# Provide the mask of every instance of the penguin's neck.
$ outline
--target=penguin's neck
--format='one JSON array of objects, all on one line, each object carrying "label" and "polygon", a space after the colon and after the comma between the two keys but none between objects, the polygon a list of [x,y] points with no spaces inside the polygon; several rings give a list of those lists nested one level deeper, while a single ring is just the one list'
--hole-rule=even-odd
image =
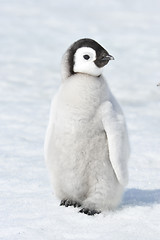
[{"label": "penguin's neck", "polygon": [[90,76],[91,75],[77,73],[73,75],[64,81],[61,86],[61,94],[63,101],[64,104],[67,104],[74,107],[84,107],[87,105],[94,106],[98,107],[102,101],[104,89],[106,89],[106,83],[102,76],[98,77]]}]

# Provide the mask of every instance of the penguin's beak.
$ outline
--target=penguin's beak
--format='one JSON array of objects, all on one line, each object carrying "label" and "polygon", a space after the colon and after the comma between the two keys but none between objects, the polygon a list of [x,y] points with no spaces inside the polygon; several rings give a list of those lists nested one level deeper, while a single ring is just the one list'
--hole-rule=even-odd
[{"label": "penguin's beak", "polygon": [[95,64],[100,68],[105,66],[110,60],[114,60],[114,57],[109,54],[106,50],[103,50],[97,57],[96,61],[95,59]]},{"label": "penguin's beak", "polygon": [[107,56],[103,56],[101,59],[101,61],[105,61],[114,60],[114,57],[110,55],[105,55]]}]

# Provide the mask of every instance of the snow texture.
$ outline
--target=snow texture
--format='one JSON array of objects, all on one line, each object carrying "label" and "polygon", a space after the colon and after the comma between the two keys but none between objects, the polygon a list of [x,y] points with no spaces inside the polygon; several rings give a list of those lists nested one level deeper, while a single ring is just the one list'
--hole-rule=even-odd
[{"label": "snow texture", "polygon": [[[118,240],[152,240],[158,240],[160,235],[160,87],[155,86],[160,82],[160,18],[159,14],[160,0],[136,0],[132,1],[122,0],[90,0],[86,1],[62,0],[57,1],[47,0],[0,0],[0,139],[0,240],[81,240]],[[43,151],[44,137],[48,121],[51,98],[55,93],[60,83],[60,65],[61,57],[71,43],[83,37],[93,38],[105,47],[115,59],[107,65],[104,72],[113,93],[121,104],[127,120],[132,152],[129,165],[129,182],[121,206],[114,212],[107,212],[93,217],[78,213],[77,209],[60,207],[58,201],[52,193],[47,170],[44,162]]]}]

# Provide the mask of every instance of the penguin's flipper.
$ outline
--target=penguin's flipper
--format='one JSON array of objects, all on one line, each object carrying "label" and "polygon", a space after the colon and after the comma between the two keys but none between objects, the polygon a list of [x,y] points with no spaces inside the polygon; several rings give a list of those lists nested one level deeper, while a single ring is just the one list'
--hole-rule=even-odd
[{"label": "penguin's flipper", "polygon": [[52,148],[54,132],[56,117],[57,107],[57,96],[56,94],[53,100],[52,99],[50,114],[48,127],[46,133],[45,139],[44,148],[45,161],[48,162],[50,158],[51,159],[53,154],[52,153]]},{"label": "penguin's flipper", "polygon": [[111,163],[118,180],[121,185],[124,186],[127,184],[128,178],[127,164],[130,150],[129,145],[128,136],[125,121],[124,116],[118,104],[114,98],[113,99],[113,95],[111,101],[107,101],[102,104],[101,107],[102,121],[106,135],[108,143],[109,154],[110,160]]}]

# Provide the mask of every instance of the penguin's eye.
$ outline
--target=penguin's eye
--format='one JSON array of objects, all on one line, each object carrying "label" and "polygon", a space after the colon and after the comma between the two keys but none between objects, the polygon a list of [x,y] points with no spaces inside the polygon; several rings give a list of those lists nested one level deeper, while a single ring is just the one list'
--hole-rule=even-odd
[{"label": "penguin's eye", "polygon": [[85,60],[89,60],[90,56],[88,55],[83,55],[83,57]]}]

